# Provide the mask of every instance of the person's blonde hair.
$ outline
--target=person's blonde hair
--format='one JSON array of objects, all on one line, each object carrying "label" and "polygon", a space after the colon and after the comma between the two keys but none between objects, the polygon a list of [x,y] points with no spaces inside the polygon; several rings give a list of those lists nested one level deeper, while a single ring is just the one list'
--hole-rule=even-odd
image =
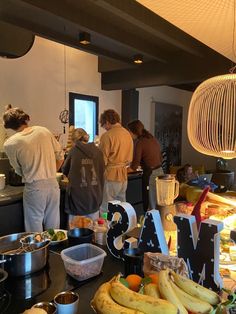
[{"label": "person's blonde hair", "polygon": [[82,141],[87,143],[89,140],[89,136],[86,131],[82,128],[77,128],[72,131],[71,138],[72,142],[76,143],[74,142],[78,141]]}]

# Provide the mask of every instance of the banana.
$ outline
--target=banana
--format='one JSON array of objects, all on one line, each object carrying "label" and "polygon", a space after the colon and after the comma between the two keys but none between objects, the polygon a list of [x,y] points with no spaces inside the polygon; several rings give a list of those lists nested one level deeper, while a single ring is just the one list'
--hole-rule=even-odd
[{"label": "banana", "polygon": [[159,293],[157,284],[153,283],[147,283],[149,284],[145,284],[143,290],[144,288],[144,294],[155,298],[160,298],[160,293]]},{"label": "banana", "polygon": [[177,286],[170,280],[171,285],[173,289],[177,296],[180,300],[183,305],[188,311],[193,312],[199,314],[203,314],[210,313],[211,309],[212,311],[212,306],[208,303],[190,295],[184,291],[182,290]]},{"label": "banana", "polygon": [[188,312],[183,305],[173,289],[170,282],[171,278],[170,280],[169,274],[170,270],[168,269],[164,269],[166,270],[161,270],[159,273],[159,277],[158,286],[162,297],[170,302],[175,305],[178,309],[180,314],[188,314]]},{"label": "banana", "polygon": [[[122,305],[133,309],[142,311],[143,313],[150,314],[177,314],[178,310],[176,306],[165,300],[153,298],[153,297],[137,293],[127,288],[117,281],[111,283],[110,293],[113,299],[118,303]],[[109,312],[113,314],[115,312]]]},{"label": "banana", "polygon": [[206,288],[189,279],[178,274],[173,271],[171,271],[171,275],[173,276],[175,284],[187,293],[203,301],[210,303],[211,305],[215,305],[219,303],[220,302],[220,298],[218,294],[213,291]]},{"label": "banana", "polygon": [[100,314],[145,314],[142,312],[138,311],[124,307],[116,303],[111,297],[109,292],[110,290],[111,284],[110,282],[106,282],[100,286],[96,292],[94,297],[92,301],[91,302],[91,306]]}]

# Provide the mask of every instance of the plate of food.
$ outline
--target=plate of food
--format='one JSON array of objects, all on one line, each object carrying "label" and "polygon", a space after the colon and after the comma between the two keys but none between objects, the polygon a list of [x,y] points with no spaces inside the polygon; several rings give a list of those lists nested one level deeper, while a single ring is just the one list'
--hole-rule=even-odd
[{"label": "plate of food", "polygon": [[59,229],[54,229],[50,228],[52,229],[48,229],[43,233],[46,233],[48,237],[51,241],[50,244],[53,245],[60,243],[67,240],[68,239],[67,234],[67,230]]}]

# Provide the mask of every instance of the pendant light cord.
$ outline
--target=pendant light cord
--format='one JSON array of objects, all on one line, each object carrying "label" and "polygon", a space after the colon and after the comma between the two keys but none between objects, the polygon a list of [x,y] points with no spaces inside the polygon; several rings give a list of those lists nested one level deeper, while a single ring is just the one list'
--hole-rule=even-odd
[{"label": "pendant light cord", "polygon": [[[236,22],[235,20],[236,10],[236,0],[234,0],[233,3],[233,34],[232,47],[232,51],[234,59],[234,64],[235,64],[236,60],[235,44],[235,30],[236,24],[235,26]],[[231,74],[235,72],[236,68],[236,65],[235,65],[228,71],[231,73]]]},{"label": "pendant light cord", "polygon": [[66,93],[67,85],[66,87],[67,80],[66,73],[67,75],[66,70],[66,47],[64,44],[64,107],[66,110]]}]

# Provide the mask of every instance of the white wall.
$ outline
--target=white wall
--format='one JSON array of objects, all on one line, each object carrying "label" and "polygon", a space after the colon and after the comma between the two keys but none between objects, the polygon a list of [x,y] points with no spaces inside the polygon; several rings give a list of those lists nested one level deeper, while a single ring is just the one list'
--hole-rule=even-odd
[{"label": "white wall", "polygon": [[[31,50],[23,57],[16,59],[8,59],[0,58],[0,112],[4,112],[4,108],[8,103],[20,107],[30,115],[31,119],[31,124],[44,126],[48,128],[54,133],[62,132],[63,127],[59,120],[59,113],[63,110],[65,105],[64,80],[64,46],[48,40],[36,37],[35,42]],[[91,54],[85,53],[77,49],[66,47],[67,97],[69,92],[73,92],[95,96],[99,96],[99,113],[108,108],[112,108],[120,113],[121,109],[121,91],[101,91],[101,76],[98,72],[98,58]],[[68,110],[68,98],[66,107]]]},{"label": "white wall", "polygon": [[[19,106],[31,116],[31,124],[45,126],[50,129],[53,133],[61,133],[63,129],[63,125],[59,122],[59,113],[65,108],[64,77],[64,46],[54,42],[38,37],[36,37],[35,42],[31,50],[23,57],[16,59],[8,59],[0,58],[0,114],[4,112],[4,107],[10,103],[14,106]],[[101,76],[98,72],[98,57],[66,46],[67,97],[69,91],[95,96],[99,96],[99,113],[108,108],[112,108],[121,114],[121,91],[105,91],[101,90]],[[145,127],[153,133],[154,123],[154,109],[152,106],[152,100],[166,103],[175,104],[183,106],[182,155],[182,163],[189,162],[193,164],[200,164],[204,163],[208,169],[215,167],[215,158],[202,155],[193,149],[188,141],[186,128],[187,114],[188,107],[191,97],[191,93],[174,88],[164,86],[160,87],[139,88],[139,119],[144,122]],[[229,161],[229,168],[233,170],[236,166],[236,160]],[[65,106],[68,108],[68,98]],[[104,130],[99,129],[99,134]]]},{"label": "white wall", "polygon": [[192,148],[187,136],[187,117],[188,109],[192,94],[191,92],[186,91],[166,86],[159,87],[154,87],[144,88],[138,89],[139,93],[139,119],[144,123],[145,127],[151,131],[151,133],[154,133],[154,128],[155,110],[154,106],[153,101],[158,101],[163,103],[179,105],[183,107],[182,139],[182,164],[189,163],[193,165],[197,165],[204,164],[206,169],[210,169],[215,168],[215,163],[216,159],[213,157],[209,157],[197,152],[196,150]]}]

